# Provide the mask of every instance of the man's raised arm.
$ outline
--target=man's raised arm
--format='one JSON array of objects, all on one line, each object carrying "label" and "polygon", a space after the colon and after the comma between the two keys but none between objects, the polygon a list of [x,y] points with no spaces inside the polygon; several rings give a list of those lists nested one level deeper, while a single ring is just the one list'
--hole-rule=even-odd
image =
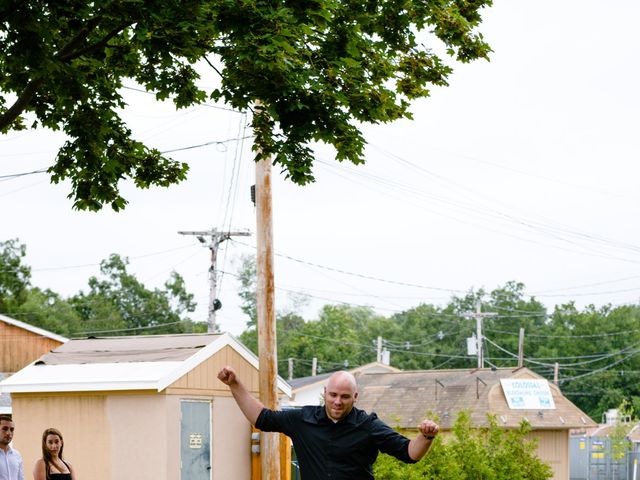
[{"label": "man's raised arm", "polygon": [[419,461],[429,450],[433,441],[439,432],[439,428],[437,424],[430,420],[425,420],[418,425],[419,434],[409,443],[409,456],[415,461]]},{"label": "man's raised arm", "polygon": [[237,379],[236,374],[232,367],[226,365],[218,374],[218,379],[225,384],[228,385],[235,400],[242,412],[250,423],[254,425],[264,406],[260,401],[253,397],[241,382]]}]

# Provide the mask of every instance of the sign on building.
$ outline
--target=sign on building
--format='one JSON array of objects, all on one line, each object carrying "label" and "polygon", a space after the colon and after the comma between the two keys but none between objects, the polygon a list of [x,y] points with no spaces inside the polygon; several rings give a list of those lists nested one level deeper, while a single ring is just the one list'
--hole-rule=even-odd
[{"label": "sign on building", "polygon": [[556,409],[547,380],[543,379],[500,379],[501,384],[510,409]]}]

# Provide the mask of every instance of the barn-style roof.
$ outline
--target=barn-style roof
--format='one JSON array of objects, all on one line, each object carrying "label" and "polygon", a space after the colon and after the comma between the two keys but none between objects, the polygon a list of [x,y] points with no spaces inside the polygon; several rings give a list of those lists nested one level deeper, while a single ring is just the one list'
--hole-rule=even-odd
[{"label": "barn-style roof", "polygon": [[415,428],[422,419],[437,417],[442,429],[447,430],[452,427],[458,412],[465,410],[469,412],[473,426],[488,426],[487,414],[495,415],[499,425],[508,428],[517,427],[524,419],[535,429],[565,429],[595,426],[595,422],[563,396],[559,388],[553,384],[548,384],[556,408],[550,409],[510,409],[500,379],[545,379],[526,368],[498,368],[493,369],[411,371],[392,373],[367,373],[358,377],[359,393],[357,407],[370,412],[375,412],[386,422],[393,426],[401,428]]},{"label": "barn-style roof", "polygon": [[[21,370],[0,383],[0,392],[50,392],[136,390],[152,390],[161,391],[228,345],[257,369],[259,361],[254,354],[232,336],[225,334],[191,334],[138,336],[73,339],[41,357],[31,365]],[[291,387],[279,377],[278,388],[287,395],[291,396]]]},{"label": "barn-style roof", "polygon": [[68,338],[62,336],[49,331],[29,324],[12,318],[5,315],[0,314],[0,321],[12,326],[17,327],[35,334],[44,337],[63,343],[67,342]]}]

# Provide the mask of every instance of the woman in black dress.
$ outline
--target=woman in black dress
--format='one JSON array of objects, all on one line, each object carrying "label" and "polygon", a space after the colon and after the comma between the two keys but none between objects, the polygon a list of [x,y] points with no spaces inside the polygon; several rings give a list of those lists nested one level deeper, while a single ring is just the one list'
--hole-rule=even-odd
[{"label": "woman in black dress", "polygon": [[36,461],[33,473],[34,480],[77,480],[75,473],[70,463],[63,459],[63,449],[64,443],[62,435],[57,429],[49,428],[43,432],[42,439],[42,457]]}]

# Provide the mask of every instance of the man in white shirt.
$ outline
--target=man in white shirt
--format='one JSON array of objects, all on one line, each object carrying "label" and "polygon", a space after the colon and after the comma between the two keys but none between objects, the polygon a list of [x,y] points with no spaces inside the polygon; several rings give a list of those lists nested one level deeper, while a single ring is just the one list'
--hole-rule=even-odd
[{"label": "man in white shirt", "polygon": [[10,446],[15,429],[15,425],[10,416],[6,415],[0,415],[0,480],[24,480],[23,460],[19,452]]}]

